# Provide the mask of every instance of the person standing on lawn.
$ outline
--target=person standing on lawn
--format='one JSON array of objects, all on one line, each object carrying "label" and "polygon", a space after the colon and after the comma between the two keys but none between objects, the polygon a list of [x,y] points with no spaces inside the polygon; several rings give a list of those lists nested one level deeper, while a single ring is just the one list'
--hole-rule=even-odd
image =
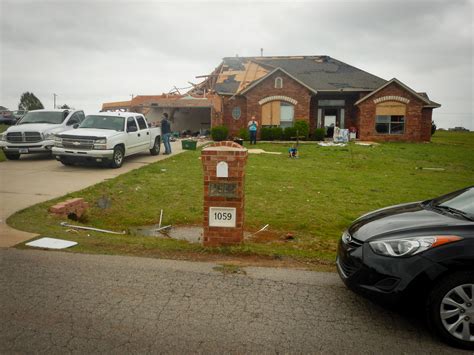
[{"label": "person standing on lawn", "polygon": [[170,122],[168,118],[168,113],[163,113],[163,118],[161,122],[161,132],[163,139],[163,143],[165,148],[165,152],[163,154],[167,155],[171,154],[170,138],[171,136],[171,127]]},{"label": "person standing on lawn", "polygon": [[248,123],[248,127],[250,138],[250,144],[256,144],[256,140],[257,134],[258,123],[255,119],[255,116],[252,116],[250,121]]}]

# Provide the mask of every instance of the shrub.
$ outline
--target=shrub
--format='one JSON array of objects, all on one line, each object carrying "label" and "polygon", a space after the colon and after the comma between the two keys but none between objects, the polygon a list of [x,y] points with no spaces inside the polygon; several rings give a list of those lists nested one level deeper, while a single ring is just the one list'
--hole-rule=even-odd
[{"label": "shrub", "polygon": [[266,141],[264,140],[269,141],[273,140],[272,129],[273,128],[267,127],[262,127],[260,135],[260,139]]},{"label": "shrub", "polygon": [[323,128],[315,128],[313,136],[314,140],[319,141],[323,141],[325,137],[325,129]]},{"label": "shrub", "polygon": [[431,135],[434,135],[436,131],[437,127],[434,121],[432,121],[431,128]]},{"label": "shrub", "polygon": [[238,137],[246,141],[248,141],[250,138],[248,130],[244,128],[241,128],[239,131]]},{"label": "shrub", "polygon": [[299,135],[300,139],[304,140],[308,139],[309,133],[309,125],[307,121],[305,120],[296,120],[294,126],[295,129],[298,133],[298,137]]},{"label": "shrub", "polygon": [[214,141],[223,141],[227,139],[228,135],[228,128],[224,126],[216,126],[211,129],[211,136]]},{"label": "shrub", "polygon": [[275,140],[282,140],[283,136],[283,129],[280,127],[273,127],[272,129],[271,127],[271,131],[272,139]]},{"label": "shrub", "polygon": [[283,136],[285,140],[291,140],[296,139],[296,128],[294,127],[286,127],[284,130]]}]

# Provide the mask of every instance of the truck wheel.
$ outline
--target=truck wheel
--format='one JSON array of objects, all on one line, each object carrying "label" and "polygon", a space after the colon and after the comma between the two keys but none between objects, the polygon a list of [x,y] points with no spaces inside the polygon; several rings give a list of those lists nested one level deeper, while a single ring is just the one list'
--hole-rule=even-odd
[{"label": "truck wheel", "polygon": [[429,324],[434,331],[446,342],[452,345],[463,348],[473,350],[474,348],[474,272],[470,271],[461,271],[447,276],[434,287],[429,297],[427,307]]},{"label": "truck wheel", "polygon": [[150,148],[150,154],[154,156],[157,155],[159,155],[161,142],[160,139],[160,137],[156,137],[154,144],[152,148],[151,150]]},{"label": "truck wheel", "polygon": [[122,147],[120,146],[116,146],[114,149],[113,156],[110,165],[111,168],[119,168],[122,166],[124,157],[124,151]]},{"label": "truck wheel", "polygon": [[8,160],[19,160],[20,156],[20,154],[14,153],[8,153],[4,152],[5,156]]}]

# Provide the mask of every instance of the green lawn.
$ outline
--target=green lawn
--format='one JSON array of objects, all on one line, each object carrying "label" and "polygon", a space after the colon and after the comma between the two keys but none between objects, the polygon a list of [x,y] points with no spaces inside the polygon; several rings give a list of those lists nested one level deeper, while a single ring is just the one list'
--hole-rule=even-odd
[{"label": "green lawn", "polygon": [[[4,132],[9,126],[4,124],[0,124],[0,133]],[[3,152],[4,151],[0,149],[0,162],[4,161],[6,160],[5,156]]]},{"label": "green lawn", "polygon": [[[457,189],[474,184],[474,133],[436,132],[432,143],[387,143],[371,147],[352,145],[345,147],[319,147],[315,143],[300,145],[300,159],[290,159],[286,157],[287,146],[280,144],[257,144],[256,148],[262,148],[268,151],[281,151],[283,155],[249,155],[246,182],[246,228],[253,232],[270,223],[270,233],[264,238],[236,247],[213,249],[178,241],[129,235],[119,236],[96,233],[72,233],[59,226],[60,220],[47,214],[47,208],[58,201],[73,197],[83,197],[92,205],[86,225],[115,230],[127,230],[131,227],[158,223],[160,209],[165,209],[165,224],[199,224],[202,220],[202,169],[199,151],[191,151],[142,168],[68,196],[31,207],[12,216],[7,222],[15,228],[48,236],[72,239],[80,243],[69,251],[93,253],[106,253],[185,258],[187,253],[206,256],[221,255],[250,255],[281,259],[293,259],[314,264],[333,264],[337,242],[343,230],[358,216],[371,210],[393,204],[426,199]],[[111,208],[104,210],[98,208],[95,203],[104,195],[112,200]],[[297,237],[291,241],[284,241],[280,237],[291,231]],[[446,169],[443,171],[423,170],[422,167]]]}]

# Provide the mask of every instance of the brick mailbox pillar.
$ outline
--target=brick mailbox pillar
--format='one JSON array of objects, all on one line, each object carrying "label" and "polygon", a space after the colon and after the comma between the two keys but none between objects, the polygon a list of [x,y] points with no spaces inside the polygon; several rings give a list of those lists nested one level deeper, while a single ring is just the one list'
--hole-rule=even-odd
[{"label": "brick mailbox pillar", "polygon": [[203,149],[201,156],[204,172],[204,223],[203,246],[218,246],[238,244],[243,241],[244,213],[244,188],[245,166],[247,158],[247,149],[233,142],[227,141],[216,143]]}]

